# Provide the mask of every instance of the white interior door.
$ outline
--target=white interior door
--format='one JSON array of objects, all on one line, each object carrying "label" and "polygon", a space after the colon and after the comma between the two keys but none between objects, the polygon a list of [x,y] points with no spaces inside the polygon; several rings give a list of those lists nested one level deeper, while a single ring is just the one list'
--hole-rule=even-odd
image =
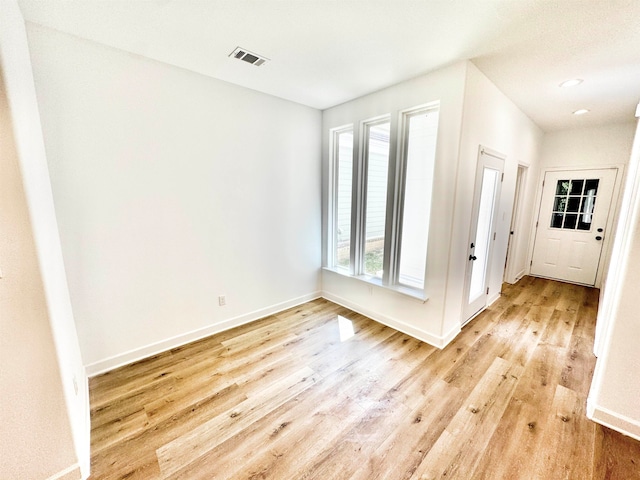
[{"label": "white interior door", "polygon": [[522,204],[527,167],[519,164],[517,172],[516,183],[514,195],[514,203],[510,227],[510,231],[507,249],[507,254],[505,262],[505,269],[503,278],[505,282],[513,283],[523,275],[525,270],[525,259],[522,260],[520,265],[516,265],[517,255],[516,257],[517,250],[516,246],[520,238],[520,231],[519,227],[520,219],[520,212]]},{"label": "white interior door", "polygon": [[617,172],[616,168],[607,169],[546,172],[536,232],[531,268],[531,274],[579,284],[591,285],[595,284],[611,203]]},{"label": "white interior door", "polygon": [[487,289],[491,256],[495,239],[495,229],[502,179],[504,160],[500,155],[489,152],[487,149],[481,148],[478,161],[474,191],[474,195],[467,266],[465,280],[465,304],[463,309],[464,323],[468,321],[480,311],[486,307],[488,295]]}]

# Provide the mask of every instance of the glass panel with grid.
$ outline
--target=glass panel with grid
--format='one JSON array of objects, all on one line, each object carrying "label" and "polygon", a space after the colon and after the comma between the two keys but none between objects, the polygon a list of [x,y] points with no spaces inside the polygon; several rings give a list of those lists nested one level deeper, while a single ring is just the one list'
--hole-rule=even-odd
[{"label": "glass panel with grid", "polygon": [[571,180],[558,180],[556,187],[550,224],[550,228],[587,231],[591,229],[592,216],[595,205],[596,197],[599,184],[599,179],[575,179]]}]

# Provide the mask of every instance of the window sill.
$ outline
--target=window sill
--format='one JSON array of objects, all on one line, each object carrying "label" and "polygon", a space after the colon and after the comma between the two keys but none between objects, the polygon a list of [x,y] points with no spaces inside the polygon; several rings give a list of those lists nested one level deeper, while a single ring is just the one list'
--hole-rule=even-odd
[{"label": "window sill", "polygon": [[424,304],[428,299],[428,297],[423,290],[421,290],[401,285],[383,285],[381,279],[367,275],[354,276],[349,274],[342,270],[334,268],[323,267],[324,270],[337,274],[343,277],[353,279],[370,285],[374,285],[380,288],[401,294]]}]

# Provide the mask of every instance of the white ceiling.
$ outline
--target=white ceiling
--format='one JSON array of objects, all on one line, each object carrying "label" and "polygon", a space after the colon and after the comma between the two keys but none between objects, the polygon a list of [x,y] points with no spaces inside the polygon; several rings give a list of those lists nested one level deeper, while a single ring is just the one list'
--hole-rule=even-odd
[{"label": "white ceiling", "polygon": [[[67,33],[310,106],[324,109],[462,59],[470,59],[544,131],[633,120],[635,108],[640,98],[640,0],[154,0],[18,0],[26,20]],[[272,60],[259,68],[227,56],[238,45]],[[577,77],[585,82],[569,90],[557,87],[561,81]],[[592,112],[578,117],[570,113],[582,107]]]}]

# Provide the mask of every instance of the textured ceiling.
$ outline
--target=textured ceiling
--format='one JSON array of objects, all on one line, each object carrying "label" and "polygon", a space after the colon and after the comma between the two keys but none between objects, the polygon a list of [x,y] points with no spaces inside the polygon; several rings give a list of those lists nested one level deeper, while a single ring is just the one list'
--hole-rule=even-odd
[{"label": "textured ceiling", "polygon": [[[206,0],[18,0],[27,21],[323,110],[332,106],[460,60],[470,59],[544,131],[632,120],[640,95],[640,0]],[[238,45],[272,59],[267,65],[255,67],[227,56]],[[557,84],[575,76],[585,80],[580,86],[561,90]],[[578,117],[570,113],[582,107],[592,112]]]}]

